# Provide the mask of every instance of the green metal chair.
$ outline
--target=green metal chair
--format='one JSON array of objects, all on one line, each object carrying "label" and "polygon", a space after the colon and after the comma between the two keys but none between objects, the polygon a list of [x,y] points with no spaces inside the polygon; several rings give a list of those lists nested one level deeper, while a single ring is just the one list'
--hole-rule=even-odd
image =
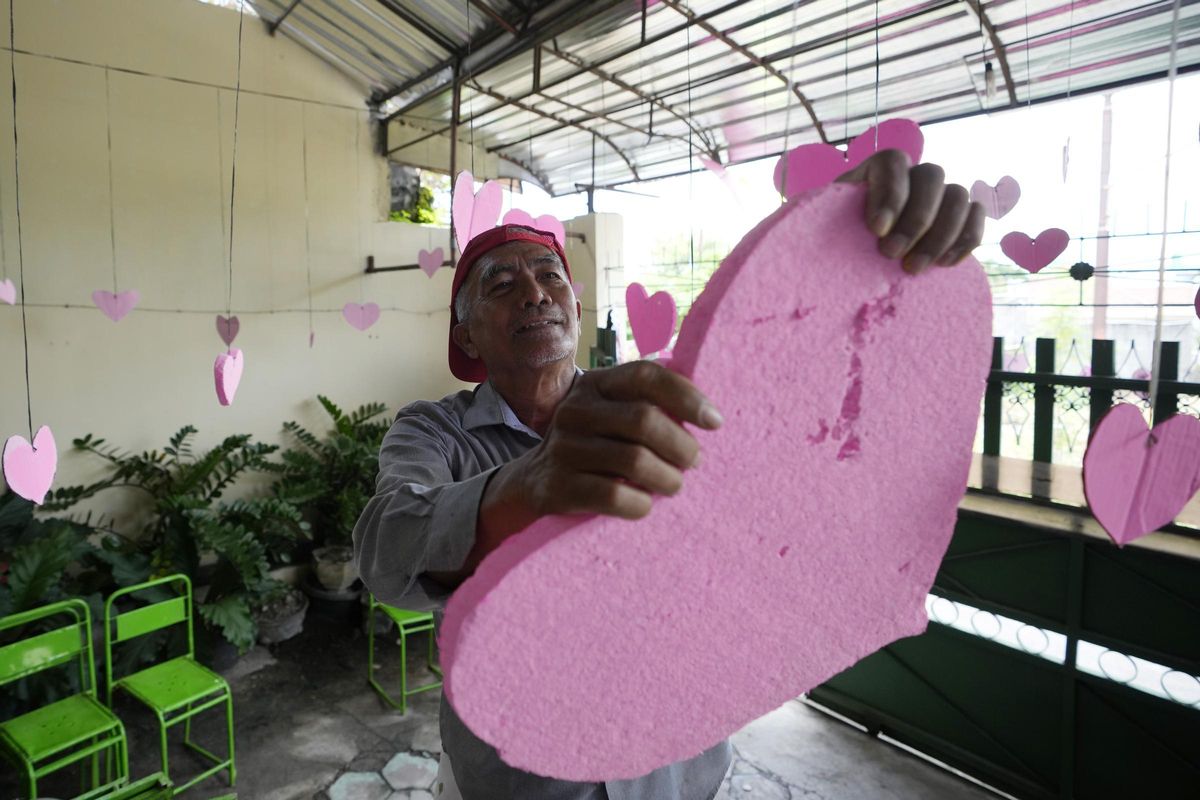
[{"label": "green metal chair", "polygon": [[[81,691],[77,694],[30,711],[0,723],[0,752],[23,769],[27,798],[38,798],[37,781],[41,777],[91,757],[91,789],[82,791],[78,798],[94,798],[124,784],[128,775],[128,755],[124,727],[118,718],[97,699],[90,610],[82,600],[72,598],[9,616],[0,620],[0,633],[57,616],[68,616],[72,621],[65,626],[34,634],[0,647],[0,687],[42,671],[77,661]],[[116,775],[106,768],[105,781],[101,784],[99,776],[99,755],[102,751],[117,754]],[[81,778],[81,789],[87,784],[86,771]]]},{"label": "green metal chair", "polygon": [[161,772],[151,775],[106,794],[95,800],[167,800],[172,797],[173,788],[169,780]]},{"label": "green metal chair", "polygon": [[[111,707],[114,689],[123,690],[150,708],[159,720],[162,773],[170,780],[168,757],[167,732],[170,727],[184,722],[184,745],[211,762],[212,766],[172,790],[176,795],[211,775],[227,769],[230,786],[236,781],[232,696],[227,681],[195,660],[192,617],[193,606],[190,580],[185,575],[175,574],[121,589],[110,596],[105,605],[105,652],[106,700]],[[187,632],[187,653],[123,677],[113,676],[112,646],[178,624],[185,624]],[[191,719],[199,713],[224,704],[227,729],[227,758],[223,759],[192,741],[190,731]],[[175,588],[176,594],[168,600],[153,602],[122,612],[115,607],[116,601],[133,594],[168,584]]]},{"label": "green metal chair", "polygon": [[[429,632],[428,668],[441,679],[442,673],[434,658],[434,619],[432,613],[407,610],[380,603],[370,594],[369,598],[367,627],[368,633],[368,682],[387,703],[404,714],[407,709],[407,699],[412,695],[441,687],[443,682],[439,680],[409,689],[407,677],[407,636]],[[395,623],[399,635],[398,642],[400,649],[400,694],[398,699],[393,698],[375,678],[375,658],[374,649],[376,608]]]}]

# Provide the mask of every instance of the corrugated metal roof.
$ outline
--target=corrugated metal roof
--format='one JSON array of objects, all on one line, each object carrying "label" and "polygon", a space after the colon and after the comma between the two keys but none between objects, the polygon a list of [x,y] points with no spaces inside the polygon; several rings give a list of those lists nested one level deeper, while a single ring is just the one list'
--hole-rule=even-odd
[{"label": "corrugated metal roof", "polygon": [[[382,114],[438,135],[448,136],[456,65],[461,86],[459,125],[504,159],[525,166],[555,195],[700,169],[700,156],[729,164],[778,153],[789,146],[822,140],[837,143],[867,128],[877,118],[904,116],[925,123],[998,110],[1163,76],[1168,66],[1172,1],[1088,0],[710,0],[457,0],[250,0],[262,18],[361,82]],[[1178,63],[1181,73],[1200,67],[1200,0],[1183,0],[1178,30]],[[996,92],[989,97],[984,76],[990,63]]]}]

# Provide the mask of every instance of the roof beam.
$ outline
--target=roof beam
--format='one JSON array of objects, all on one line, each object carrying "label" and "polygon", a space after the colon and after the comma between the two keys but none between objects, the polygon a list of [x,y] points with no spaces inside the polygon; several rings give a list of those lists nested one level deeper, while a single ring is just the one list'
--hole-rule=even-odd
[{"label": "roof beam", "polygon": [[303,0],[293,0],[285,11],[275,20],[268,24],[268,31],[271,36],[275,35],[279,27],[299,4]]},{"label": "roof beam", "polygon": [[515,36],[519,34],[518,30],[506,20],[497,12],[481,0],[469,0],[470,4],[478,8],[509,33]]},{"label": "roof beam", "polygon": [[981,26],[986,32],[991,42],[992,48],[1000,64],[1010,101],[1010,105],[1015,106],[1019,103],[1017,96],[1014,82],[1009,65],[1005,47],[993,25],[989,21],[981,4],[976,0],[962,0],[966,5],[973,11]]},{"label": "roof beam", "polygon": [[425,22],[409,12],[394,0],[377,0],[377,2],[434,43],[448,53],[453,54],[457,52],[457,45],[451,40],[439,31],[428,26]]}]

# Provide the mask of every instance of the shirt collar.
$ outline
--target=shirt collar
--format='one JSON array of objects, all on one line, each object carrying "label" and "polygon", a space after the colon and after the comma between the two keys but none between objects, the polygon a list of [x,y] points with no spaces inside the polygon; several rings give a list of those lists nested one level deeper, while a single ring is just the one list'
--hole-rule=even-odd
[{"label": "shirt collar", "polygon": [[[502,425],[540,440],[542,436],[523,423],[500,394],[495,389],[490,380],[479,385],[475,392],[474,397],[463,418],[464,428],[468,430],[489,425]],[[584,370],[575,365],[576,376],[583,374]]]}]

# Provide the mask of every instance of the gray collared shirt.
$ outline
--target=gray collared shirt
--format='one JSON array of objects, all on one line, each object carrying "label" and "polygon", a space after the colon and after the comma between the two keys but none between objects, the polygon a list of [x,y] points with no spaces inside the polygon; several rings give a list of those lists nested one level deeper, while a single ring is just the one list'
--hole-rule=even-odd
[{"label": "gray collared shirt", "polygon": [[[418,401],[400,410],[381,447],[375,496],[367,504],[354,530],[355,555],[360,578],[381,602],[405,607],[434,609],[440,624],[440,605],[446,594],[423,573],[460,570],[474,544],[478,508],[488,480],[496,469],[538,445],[542,437],[522,423],[489,381],[470,391],[461,391],[436,402]],[[732,758],[726,741],[686,761],[668,765],[638,779],[589,784],[549,779],[512,768],[461,722],[443,696],[440,721],[443,747],[451,757],[455,778],[465,800],[702,800],[714,797]]]}]

